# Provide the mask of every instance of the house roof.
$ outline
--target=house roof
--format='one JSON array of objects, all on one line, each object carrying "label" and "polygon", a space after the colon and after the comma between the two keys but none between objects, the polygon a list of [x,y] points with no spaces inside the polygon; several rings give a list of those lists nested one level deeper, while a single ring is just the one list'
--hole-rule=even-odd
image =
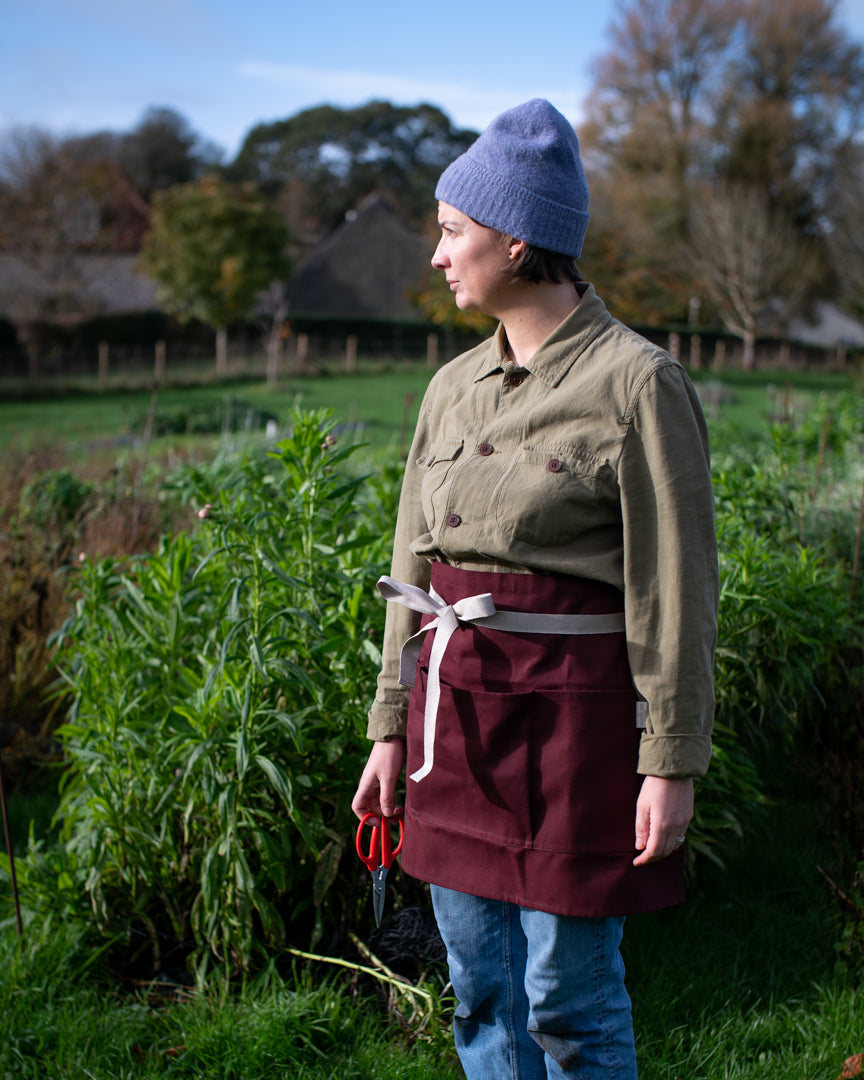
[{"label": "house roof", "polygon": [[136,269],[136,256],[124,254],[87,254],[73,255],[61,260],[43,256],[25,258],[14,254],[0,253],[0,315],[13,321],[42,317],[48,314],[70,314],[85,317],[159,310],[154,281]]},{"label": "house roof", "polygon": [[829,348],[843,345],[853,348],[864,348],[864,323],[833,303],[821,300],[814,303],[810,318],[797,317],[789,321],[787,333],[791,340],[804,344]]},{"label": "house roof", "polygon": [[288,297],[291,310],[296,315],[324,315],[421,321],[421,317],[409,294],[422,286],[433,250],[430,241],[410,228],[383,197],[372,194],[346,215],[346,220],[325,239],[301,265],[288,285]]}]

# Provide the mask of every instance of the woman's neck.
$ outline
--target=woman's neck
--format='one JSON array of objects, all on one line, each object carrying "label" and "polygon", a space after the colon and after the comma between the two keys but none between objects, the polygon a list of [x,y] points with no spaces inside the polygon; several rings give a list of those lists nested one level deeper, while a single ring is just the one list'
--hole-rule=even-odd
[{"label": "woman's neck", "polygon": [[506,349],[508,358],[520,366],[527,364],[542,343],[578,305],[581,297],[572,282],[557,284],[546,283],[518,285],[514,288],[513,303],[506,312],[498,316],[504,327],[506,338]]}]

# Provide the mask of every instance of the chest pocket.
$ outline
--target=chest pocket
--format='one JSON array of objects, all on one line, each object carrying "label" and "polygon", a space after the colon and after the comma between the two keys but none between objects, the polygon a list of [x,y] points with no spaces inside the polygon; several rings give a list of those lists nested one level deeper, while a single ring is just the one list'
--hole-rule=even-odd
[{"label": "chest pocket", "polygon": [[461,452],[464,443],[463,439],[448,439],[435,445],[425,458],[418,459],[417,464],[421,471],[420,489],[421,493],[421,503],[428,527],[431,531],[435,525],[434,497],[445,482],[454,463]]},{"label": "chest pocket", "polygon": [[605,462],[562,446],[546,447],[524,446],[516,454],[499,490],[496,505],[497,524],[506,536],[542,547],[562,544],[583,531],[596,500]]}]

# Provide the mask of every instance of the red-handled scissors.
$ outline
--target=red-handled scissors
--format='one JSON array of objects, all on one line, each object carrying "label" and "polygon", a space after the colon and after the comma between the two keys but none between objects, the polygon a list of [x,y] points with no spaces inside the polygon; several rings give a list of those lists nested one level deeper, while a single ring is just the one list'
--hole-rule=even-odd
[{"label": "red-handled scissors", "polygon": [[[393,819],[382,818],[372,813],[366,813],[359,823],[356,836],[356,848],[357,854],[373,875],[373,908],[377,927],[381,925],[384,905],[386,878],[395,857],[402,849],[404,829],[401,818]],[[392,846],[390,827],[394,819],[399,825],[399,840],[395,850]],[[371,822],[371,837],[368,850],[363,850],[362,837],[364,827]]]}]

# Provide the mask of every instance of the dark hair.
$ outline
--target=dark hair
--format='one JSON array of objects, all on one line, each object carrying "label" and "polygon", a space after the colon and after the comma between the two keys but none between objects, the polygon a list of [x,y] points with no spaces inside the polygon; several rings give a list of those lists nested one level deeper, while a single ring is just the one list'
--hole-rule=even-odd
[{"label": "dark hair", "polygon": [[551,283],[556,284],[583,281],[575,259],[567,255],[527,244],[507,265],[507,272],[511,282],[523,281],[531,283]]}]

